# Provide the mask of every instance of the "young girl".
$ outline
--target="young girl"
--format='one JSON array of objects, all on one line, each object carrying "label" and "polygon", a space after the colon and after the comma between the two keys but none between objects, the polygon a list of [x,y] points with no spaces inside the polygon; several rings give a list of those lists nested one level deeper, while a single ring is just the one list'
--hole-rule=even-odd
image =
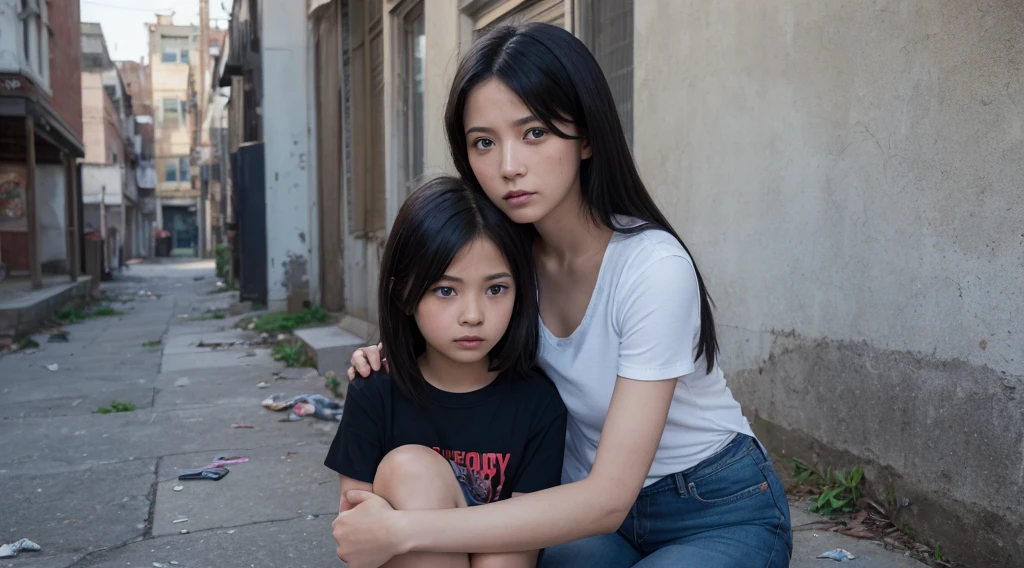
[{"label": "young girl", "polygon": [[[434,511],[393,511],[386,502],[363,492],[348,495],[356,507],[338,517],[333,525],[339,556],[353,568],[376,567],[395,554],[416,551],[500,552],[545,547],[542,567],[788,567],[792,544],[788,503],[766,450],[756,441],[716,362],[718,349],[710,299],[690,253],[647,192],[634,166],[609,88],[596,61],[579,40],[561,28],[540,24],[498,28],[475,44],[458,68],[446,110],[446,127],[456,169],[516,223],[531,224],[536,232],[534,251],[538,274],[541,340],[539,363],[556,385],[570,413],[562,485],[512,500],[469,509]],[[363,375],[380,366],[380,352],[365,347],[353,355],[354,370]],[[389,359],[393,347],[384,341]]]},{"label": "young girl", "polygon": [[[383,255],[378,298],[381,340],[390,346],[389,372],[350,384],[340,426],[324,464],[340,474],[340,513],[353,507],[345,492],[355,489],[374,492],[399,510],[465,507],[489,503],[558,485],[562,465],[567,412],[551,382],[533,369],[538,342],[536,286],[528,236],[483,196],[451,177],[431,180],[410,196],[398,213]],[[394,558],[387,566],[535,567],[537,550],[516,553],[479,555],[415,553]]]}]

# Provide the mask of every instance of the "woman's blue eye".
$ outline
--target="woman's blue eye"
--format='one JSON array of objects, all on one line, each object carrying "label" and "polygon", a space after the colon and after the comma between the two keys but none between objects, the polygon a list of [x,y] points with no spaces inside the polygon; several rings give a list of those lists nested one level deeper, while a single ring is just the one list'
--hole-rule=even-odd
[{"label": "woman's blue eye", "polygon": [[445,297],[451,297],[455,292],[453,288],[449,287],[437,287],[434,291],[438,296]]},{"label": "woman's blue eye", "polygon": [[546,135],[546,131],[542,129],[538,128],[533,128],[527,131],[527,137],[529,138],[538,139]]},{"label": "woman's blue eye", "polygon": [[495,144],[490,139],[481,138],[474,142],[474,146],[478,149],[486,149],[491,147]]},{"label": "woman's blue eye", "polygon": [[488,292],[492,295],[499,295],[509,287],[502,284],[500,285],[493,285],[488,288]]}]

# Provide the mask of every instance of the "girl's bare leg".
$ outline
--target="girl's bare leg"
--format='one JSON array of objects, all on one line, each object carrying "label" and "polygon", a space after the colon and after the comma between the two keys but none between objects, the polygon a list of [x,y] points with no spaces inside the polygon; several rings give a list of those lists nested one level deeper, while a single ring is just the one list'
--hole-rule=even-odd
[{"label": "girl's bare leg", "polygon": [[[389,452],[378,466],[373,485],[373,492],[387,500],[396,510],[421,510],[466,507],[465,498],[448,462],[433,450],[423,446],[406,445]],[[410,553],[394,558],[386,564],[385,568],[404,568],[408,567],[425,568],[471,568],[469,555],[457,553]]]}]

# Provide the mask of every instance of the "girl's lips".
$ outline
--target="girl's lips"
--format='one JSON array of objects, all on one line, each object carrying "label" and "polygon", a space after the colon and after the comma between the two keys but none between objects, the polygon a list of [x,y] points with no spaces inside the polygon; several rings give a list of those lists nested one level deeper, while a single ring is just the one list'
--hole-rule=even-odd
[{"label": "girl's lips", "polygon": [[474,349],[478,347],[483,344],[484,340],[478,337],[466,337],[455,340],[455,343],[462,347],[466,349]]},{"label": "girl's lips", "polygon": [[508,204],[515,206],[521,205],[527,202],[535,194],[528,192],[520,191],[507,192],[503,198]]}]

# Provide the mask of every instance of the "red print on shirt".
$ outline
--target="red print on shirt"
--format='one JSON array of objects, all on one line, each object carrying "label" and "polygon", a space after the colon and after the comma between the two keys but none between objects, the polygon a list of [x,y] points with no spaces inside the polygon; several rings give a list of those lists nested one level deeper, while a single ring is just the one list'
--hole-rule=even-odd
[{"label": "red print on shirt", "polygon": [[489,503],[495,501],[500,497],[505,480],[506,468],[510,460],[511,454],[493,453],[469,452],[445,449],[434,447],[435,451],[458,466],[465,469],[466,479],[462,481],[473,496],[483,503]]}]

